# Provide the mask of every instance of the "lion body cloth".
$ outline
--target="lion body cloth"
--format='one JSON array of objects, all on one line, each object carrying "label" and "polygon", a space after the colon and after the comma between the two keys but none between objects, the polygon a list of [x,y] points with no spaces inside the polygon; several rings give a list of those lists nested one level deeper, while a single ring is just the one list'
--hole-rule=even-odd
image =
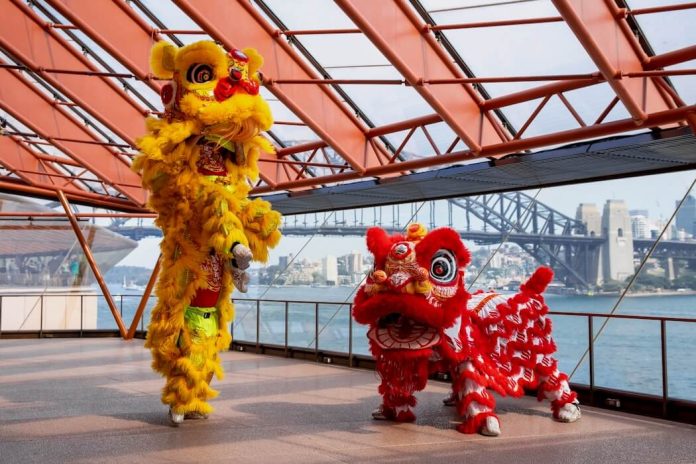
[{"label": "lion body cloth", "polygon": [[551,269],[541,266],[513,297],[481,292],[470,295],[465,288],[464,269],[471,257],[456,231],[448,228],[436,229],[428,233],[421,224],[410,224],[406,235],[389,235],[381,228],[370,228],[367,234],[368,249],[374,256],[375,268],[356,295],[353,311],[355,321],[370,326],[367,335],[381,383],[378,389],[383,398],[381,406],[373,412],[373,418],[407,422],[415,420],[416,392],[424,389],[429,375],[435,372],[449,372],[452,376],[452,394],[444,403],[455,405],[464,422],[457,427],[460,432],[495,436],[500,434],[500,425],[495,412],[495,400],[489,389],[502,395],[521,396],[526,388],[538,388],[538,400],[549,399],[554,418],[562,422],[573,422],[581,417],[575,392],[570,391],[567,374],[559,372],[554,354],[556,347],[551,335],[551,322],[546,316],[548,309],[541,294],[553,277]]},{"label": "lion body cloth", "polygon": [[213,410],[207,401],[218,394],[209,385],[213,375],[221,379],[223,374],[218,352],[229,348],[231,338],[228,327],[235,313],[230,298],[234,287],[245,293],[248,280],[245,270],[251,260],[267,261],[268,249],[278,243],[281,216],[266,201],[248,198],[250,183],[259,177],[257,162],[261,152],[274,153],[272,145],[259,134],[273,124],[270,108],[260,95],[258,70],[263,60],[254,49],[225,51],[212,41],[202,41],[178,48],[166,42],[155,43],[151,53],[151,67],[155,77],[169,81],[162,87],[161,95],[165,110],[162,117],[146,119],[147,134],[137,141],[141,153],[133,162],[133,169],[141,174],[143,186],[150,191],[149,207],[158,213],[156,224],[164,231],[161,246],[161,269],[156,290],[157,302],[152,311],[146,343],[153,355],[153,368],[167,378],[161,401],[170,407],[170,418],[175,425],[187,418],[206,416]]}]

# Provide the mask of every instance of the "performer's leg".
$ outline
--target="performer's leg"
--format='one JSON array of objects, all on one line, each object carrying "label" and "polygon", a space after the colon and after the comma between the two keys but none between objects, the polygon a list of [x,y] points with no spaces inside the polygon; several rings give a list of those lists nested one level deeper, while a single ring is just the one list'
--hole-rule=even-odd
[{"label": "performer's leg", "polygon": [[538,396],[539,400],[546,398],[551,402],[551,408],[553,412],[553,417],[559,421],[564,422],[576,422],[581,416],[577,394],[570,389],[568,382],[568,376],[564,373],[560,372],[557,367],[557,360],[551,357],[545,356],[536,366],[535,370],[538,376],[539,383],[538,390]]},{"label": "performer's leg", "polygon": [[216,391],[209,387],[209,381],[212,377],[214,359],[216,354],[215,339],[217,332],[217,323],[216,308],[204,308],[188,307],[185,314],[186,333],[181,335],[179,343],[186,355],[176,360],[175,365],[167,379],[163,395],[163,402],[170,405],[169,417],[173,425],[177,425],[187,418],[204,418],[213,410],[207,401],[217,395]]},{"label": "performer's leg", "polygon": [[412,422],[416,419],[413,409],[416,404],[416,399],[413,393],[421,390],[425,387],[428,377],[428,356],[407,359],[399,358],[398,355],[379,356],[376,367],[382,381],[378,389],[383,398],[382,405],[371,413],[374,419],[383,420],[393,420],[399,422]]},{"label": "performer's leg", "polygon": [[458,431],[465,433],[479,433],[489,436],[496,436],[500,434],[499,421],[494,412],[495,406],[495,400],[491,393],[485,389],[484,379],[476,372],[472,361],[466,361],[458,366],[454,383],[457,401],[457,409],[460,415],[464,418],[464,422],[457,427]]}]

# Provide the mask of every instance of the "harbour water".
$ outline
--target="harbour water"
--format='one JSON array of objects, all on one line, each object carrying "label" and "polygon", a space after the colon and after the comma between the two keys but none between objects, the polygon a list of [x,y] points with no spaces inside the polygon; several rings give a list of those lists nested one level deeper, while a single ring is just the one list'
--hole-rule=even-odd
[{"label": "harbour water", "polygon": [[[265,287],[251,286],[248,294],[235,294],[236,316],[233,331],[236,340],[256,341],[257,311],[260,342],[284,345],[285,337],[285,301],[298,301],[287,304],[288,318],[288,345],[301,348],[314,348],[317,324],[319,329],[318,345],[320,350],[348,352],[350,343],[350,309],[348,303],[352,302],[354,287],[317,287],[299,286]],[[660,322],[592,317],[595,336],[594,355],[595,385],[662,396]],[[666,322],[666,336],[668,393],[672,397],[696,401],[696,366],[695,347],[696,323]],[[588,356],[584,356],[589,344],[587,316],[554,315],[552,318],[560,368],[572,376],[573,382],[589,384]],[[696,295],[656,295],[655,296],[625,297],[614,314],[629,315],[696,318]],[[551,311],[582,313],[610,313],[617,301],[617,296],[575,296],[550,294],[545,297]],[[115,298],[123,314],[124,323],[129,326],[140,299],[133,290],[124,290],[117,285],[110,285],[113,294],[134,295]],[[352,353],[369,355],[365,327],[352,323]],[[100,298],[98,320],[99,329],[116,328],[105,301]],[[277,301],[250,302],[245,299],[279,300]],[[151,297],[148,312],[156,300]],[[149,318],[146,312],[144,326]],[[314,320],[318,314],[318,325]]]}]

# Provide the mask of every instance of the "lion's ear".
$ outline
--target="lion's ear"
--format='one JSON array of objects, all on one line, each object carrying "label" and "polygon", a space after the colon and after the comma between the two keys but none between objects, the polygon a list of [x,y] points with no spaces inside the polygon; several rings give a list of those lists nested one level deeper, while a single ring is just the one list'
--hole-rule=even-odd
[{"label": "lion's ear", "polygon": [[263,66],[264,61],[262,56],[258,53],[256,49],[252,48],[246,48],[242,50],[249,58],[248,69],[249,75],[256,79],[256,74],[259,69]]},{"label": "lion's ear", "polygon": [[172,79],[175,67],[175,56],[178,48],[166,41],[159,41],[152,47],[150,57],[150,66],[154,76],[161,79]]}]

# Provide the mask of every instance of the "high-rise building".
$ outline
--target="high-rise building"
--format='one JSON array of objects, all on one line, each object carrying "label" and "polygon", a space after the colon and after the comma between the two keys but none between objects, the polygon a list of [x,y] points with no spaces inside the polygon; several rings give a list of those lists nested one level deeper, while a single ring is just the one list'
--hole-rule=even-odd
[{"label": "high-rise building", "polygon": [[290,256],[280,256],[279,258],[278,265],[281,270],[286,269],[292,257],[292,253]]},{"label": "high-rise building", "polygon": [[324,281],[327,285],[336,285],[338,282],[338,265],[336,257],[331,255],[327,255],[326,257],[322,258],[322,265],[321,269],[322,277]]},{"label": "high-rise building", "polygon": [[348,258],[348,270],[349,274],[362,274],[363,268],[362,256],[360,252],[353,250]]},{"label": "high-rise building", "polygon": [[602,248],[602,257],[603,277],[605,281],[612,280],[622,282],[634,273],[633,258],[633,242],[632,227],[626,203],[622,200],[607,200],[604,206],[602,218],[602,236],[606,238],[606,242]]},{"label": "high-rise building", "polygon": [[[685,230],[688,235],[696,236],[696,197],[689,195],[676,215],[676,228]],[[677,201],[676,206],[680,203]]]},{"label": "high-rise building", "polygon": [[633,210],[629,210],[629,214],[631,217],[636,216],[643,216],[647,218],[649,217],[649,211],[646,209],[631,209]]},{"label": "high-rise building", "polygon": [[592,203],[581,203],[576,210],[576,219],[584,224],[586,228],[588,236],[601,236],[601,230],[602,220],[598,209],[596,205]]},{"label": "high-rise building", "polygon": [[634,238],[639,239],[650,238],[650,223],[647,217],[642,215],[635,215],[631,214],[631,227],[632,233]]}]

